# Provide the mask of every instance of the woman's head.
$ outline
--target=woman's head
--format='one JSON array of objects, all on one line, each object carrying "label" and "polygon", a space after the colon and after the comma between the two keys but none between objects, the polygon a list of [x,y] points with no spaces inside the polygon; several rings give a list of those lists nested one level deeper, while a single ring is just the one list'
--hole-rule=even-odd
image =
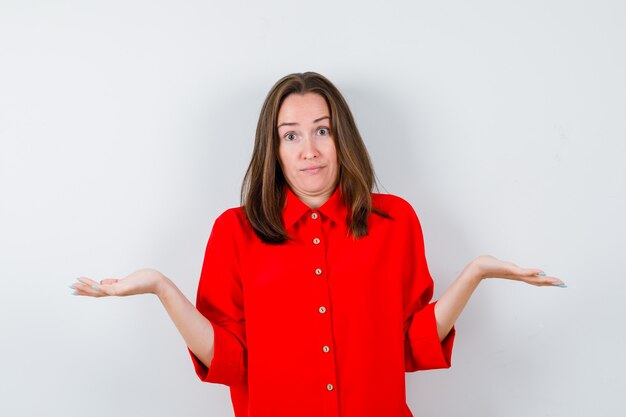
[{"label": "woman's head", "polygon": [[[326,187],[305,189],[316,184],[298,181],[298,176],[286,166],[288,152],[281,155],[281,136],[289,132],[289,125],[279,126],[279,116],[288,116],[285,111],[300,108],[308,103],[314,106],[299,114],[300,122],[317,111],[321,112],[327,111],[330,119],[321,119],[318,127],[309,122],[306,131],[300,129],[301,138],[311,133],[310,128],[327,127],[329,135],[336,154],[336,169],[332,177],[325,176],[320,185],[328,185],[328,179],[332,180],[332,189],[339,185],[350,216],[346,220],[354,236],[358,238],[367,234],[367,218],[371,210],[371,192],[374,182],[374,174],[367,152],[347,103],[337,88],[322,75],[312,72],[288,74],[277,82],[268,93],[259,116],[253,153],[242,187],[242,202],[251,225],[262,240],[273,243],[283,242],[287,237],[282,222],[282,211],[284,202],[285,186],[291,186],[296,195],[303,192],[293,186],[305,186],[304,191],[326,192]],[[326,160],[327,151],[323,159],[332,166],[333,160]],[[294,121],[284,119],[287,124]],[[283,108],[286,99],[288,104]]]},{"label": "woman's head", "polygon": [[338,176],[338,162],[335,141],[333,136],[330,113],[326,100],[319,94],[309,92],[304,94],[294,93],[287,96],[283,101],[280,107],[277,120],[278,146],[278,155],[281,171],[286,182],[299,199],[312,208],[317,208],[330,198],[336,187]]}]

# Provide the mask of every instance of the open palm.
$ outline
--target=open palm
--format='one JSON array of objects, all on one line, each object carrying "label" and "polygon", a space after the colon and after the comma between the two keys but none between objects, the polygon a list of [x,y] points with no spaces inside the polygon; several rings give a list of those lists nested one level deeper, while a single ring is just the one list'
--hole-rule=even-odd
[{"label": "open palm", "polygon": [[509,261],[503,261],[489,255],[481,255],[473,261],[479,269],[482,278],[502,278],[521,281],[536,286],[564,286],[563,282],[558,278],[545,275],[541,269],[533,268],[523,268]]},{"label": "open palm", "polygon": [[76,282],[70,287],[75,290],[74,294],[78,295],[95,297],[114,296],[126,296],[151,293],[156,294],[160,284],[164,278],[163,274],[158,271],[153,269],[145,268],[134,272],[122,279],[110,278],[97,282],[87,277],[79,277]]}]

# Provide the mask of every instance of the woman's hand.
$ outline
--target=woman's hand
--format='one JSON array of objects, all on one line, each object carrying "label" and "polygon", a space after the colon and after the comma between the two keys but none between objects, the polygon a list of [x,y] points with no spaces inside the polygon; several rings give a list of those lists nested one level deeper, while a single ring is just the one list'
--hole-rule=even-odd
[{"label": "woman's hand", "polygon": [[114,296],[125,296],[141,294],[156,294],[184,339],[190,350],[208,367],[212,361],[214,348],[214,332],[213,327],[209,320],[200,313],[171,280],[155,269],[141,269],[121,279],[107,279],[97,282],[86,277],[79,277],[75,283],[69,287],[74,290],[74,295],[97,297]]},{"label": "woman's hand", "polygon": [[99,282],[99,283],[86,277],[79,277],[76,282],[69,287],[74,289],[74,295],[98,297],[109,296],[125,296],[141,294],[158,294],[160,288],[167,279],[163,274],[156,270],[152,269],[141,269],[121,279],[105,279]]},{"label": "woman's hand", "polygon": [[467,303],[473,292],[483,278],[502,278],[520,281],[537,286],[557,286],[565,289],[565,283],[558,278],[547,276],[541,269],[533,268],[522,268],[511,262],[503,261],[488,255],[482,255],[470,262],[442,296],[435,306],[435,313],[439,337],[441,341],[446,337]]},{"label": "woman's hand", "polygon": [[537,286],[551,286],[566,287],[563,281],[555,277],[547,276],[541,269],[531,268],[522,268],[511,262],[507,261],[503,261],[489,255],[482,255],[472,261],[471,266],[476,272],[481,279],[488,278],[502,278],[520,281]]}]

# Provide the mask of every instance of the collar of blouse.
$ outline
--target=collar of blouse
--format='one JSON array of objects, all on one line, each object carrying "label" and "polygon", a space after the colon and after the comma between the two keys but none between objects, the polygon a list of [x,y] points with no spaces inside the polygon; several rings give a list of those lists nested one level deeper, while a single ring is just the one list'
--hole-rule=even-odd
[{"label": "collar of blouse", "polygon": [[308,213],[315,212],[321,213],[321,215],[327,217],[331,220],[339,225],[346,225],[347,208],[344,203],[339,187],[337,187],[329,199],[317,210],[313,210],[301,201],[288,186],[287,193],[285,203],[285,207],[283,211],[283,219],[286,230],[288,230],[304,215]]}]

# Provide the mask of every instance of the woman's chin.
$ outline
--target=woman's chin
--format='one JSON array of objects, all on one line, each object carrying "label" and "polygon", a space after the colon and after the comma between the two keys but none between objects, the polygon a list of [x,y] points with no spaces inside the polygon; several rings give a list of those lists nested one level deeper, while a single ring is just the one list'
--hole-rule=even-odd
[{"label": "woman's chin", "polygon": [[334,187],[327,185],[328,184],[320,185],[303,184],[299,186],[297,184],[294,188],[293,184],[291,187],[295,194],[300,196],[300,195],[312,197],[316,197],[320,196],[329,195],[334,191]]}]

